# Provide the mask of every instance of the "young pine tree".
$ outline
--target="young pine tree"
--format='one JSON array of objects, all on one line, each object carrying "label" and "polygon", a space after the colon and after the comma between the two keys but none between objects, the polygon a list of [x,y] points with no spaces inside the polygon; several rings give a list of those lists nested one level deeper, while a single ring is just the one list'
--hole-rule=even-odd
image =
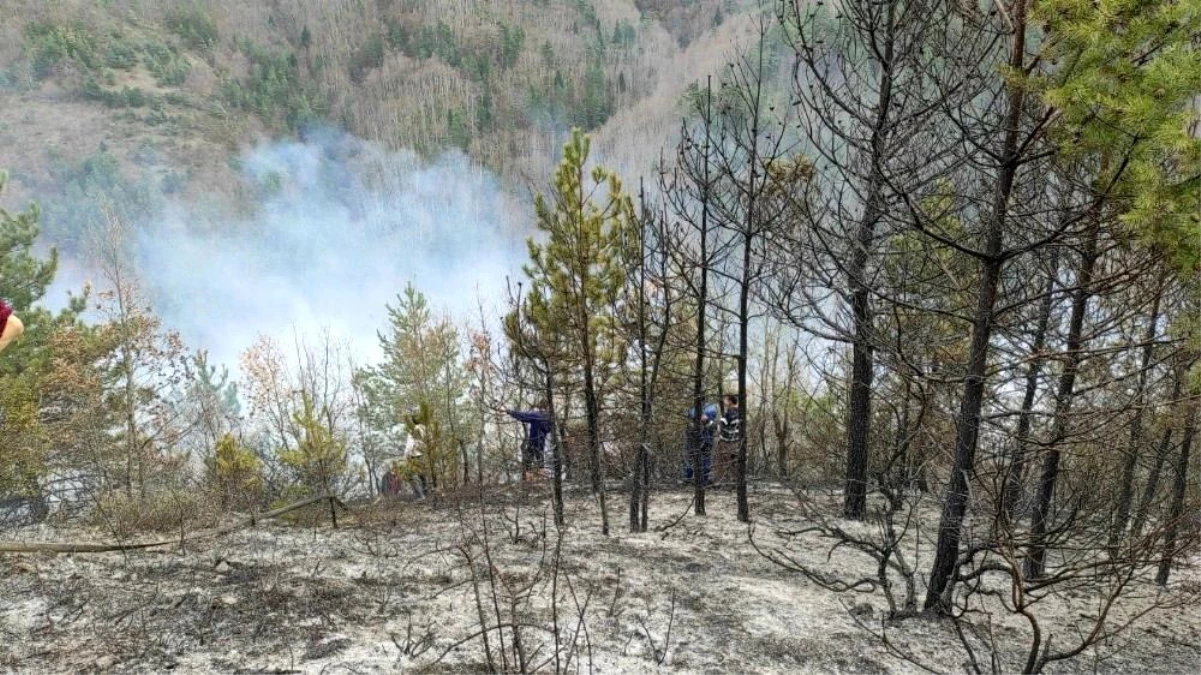
[{"label": "young pine tree", "polygon": [[625,280],[622,268],[622,244],[636,239],[636,220],[632,201],[623,191],[619,177],[602,167],[585,168],[590,148],[589,138],[576,128],[564,148],[564,158],[557,169],[549,196],[538,195],[535,203],[538,229],[547,236],[544,244],[529,240],[530,263],[524,269],[532,283],[529,299],[530,319],[543,333],[562,332],[569,347],[564,358],[570,359],[582,371],[591,481],[601,507],[603,534],[609,532],[602,473],[599,426],[602,398],[599,390],[601,377],[611,366],[616,353],[605,345],[614,338],[614,308]]}]

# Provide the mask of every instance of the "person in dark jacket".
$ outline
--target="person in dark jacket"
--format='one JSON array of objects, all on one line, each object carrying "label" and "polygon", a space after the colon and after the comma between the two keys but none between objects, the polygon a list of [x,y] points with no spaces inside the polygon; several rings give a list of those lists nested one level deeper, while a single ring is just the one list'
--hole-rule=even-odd
[{"label": "person in dark jacket", "polygon": [[698,423],[692,423],[696,415],[695,408],[688,411],[689,424],[686,433],[685,442],[685,479],[690,482],[694,480],[694,473],[693,460],[694,455],[700,458],[703,475],[703,480],[706,485],[711,484],[712,455],[714,435],[714,423],[718,414],[717,407],[712,404],[706,404],[703,409]]},{"label": "person in dark jacket", "polygon": [[526,436],[522,446],[523,466],[523,480],[530,480],[536,472],[540,471],[543,467],[546,440],[553,427],[553,422],[549,413],[545,410],[545,406],[539,405],[530,411],[506,410],[507,414],[526,425]]},{"label": "person in dark jacket", "polygon": [[741,423],[742,423],[739,405],[739,396],[732,394],[727,394],[723,399],[723,411],[718,423],[718,453],[716,461],[715,481],[720,484],[727,484],[734,478],[738,450],[742,432]]}]

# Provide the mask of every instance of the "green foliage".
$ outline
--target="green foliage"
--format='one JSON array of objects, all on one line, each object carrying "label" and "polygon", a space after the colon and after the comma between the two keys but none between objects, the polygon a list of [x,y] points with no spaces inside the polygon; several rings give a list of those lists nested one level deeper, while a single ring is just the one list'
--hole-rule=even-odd
[{"label": "green foliage", "polygon": [[434,26],[422,26],[415,36],[409,37],[407,32],[402,27],[399,34],[395,38],[398,42],[397,46],[407,55],[414,58],[425,59],[436,57],[453,67],[459,67],[462,60],[462,55],[458,39],[450,26],[440,19]]},{"label": "green foliage", "polygon": [[387,19],[385,25],[385,37],[389,48],[399,51],[407,56],[412,57],[416,57],[416,49],[413,43],[413,36],[409,29],[403,24],[392,19]]},{"label": "green foliage", "polygon": [[159,86],[180,86],[184,84],[191,70],[191,63],[174,48],[158,43],[149,43],[142,48],[145,54],[144,62]]},{"label": "green foliage", "polygon": [[86,70],[93,70],[102,63],[98,41],[88,27],[80,23],[69,23],[35,22],[27,25],[25,29],[25,50],[32,60],[33,73],[39,80],[51,76],[63,63],[73,63]]},{"label": "green foliage", "polygon": [[104,221],[103,210],[109,209],[124,222],[137,223],[158,210],[161,204],[161,197],[150,179],[132,180],[122,174],[120,160],[104,148],[79,162],[70,162],[55,154],[51,154],[50,181],[41,189],[57,194],[56,198],[47,201],[44,213],[45,230],[48,237],[70,248],[83,241],[91,230]]},{"label": "green foliage", "polygon": [[384,38],[377,34],[370,35],[366,42],[357,48],[351,56],[348,66],[348,73],[352,81],[356,83],[361,83],[369,71],[383,66],[386,51]]},{"label": "green foliage", "polygon": [[82,91],[85,98],[100,102],[111,108],[120,108],[124,107],[139,108],[149,105],[155,100],[154,96],[148,94],[140,88],[125,86],[119,90],[113,89],[104,89],[94,77],[89,77],[84,83]]},{"label": "green foliage", "polygon": [[583,89],[575,118],[576,124],[584,128],[593,129],[602,125],[614,112],[614,103],[610,94],[609,86],[602,63],[597,59],[593,59],[589,63],[585,73],[583,84]]},{"label": "green foliage", "polygon": [[620,20],[615,25],[613,36],[611,41],[614,46],[625,49],[632,47],[637,42],[637,30],[633,25],[626,21]]},{"label": "green foliage", "polygon": [[[529,318],[540,334],[566,334],[574,354],[589,367],[606,368],[604,353],[600,348],[603,338],[615,328],[614,308],[625,280],[622,262],[625,250],[638,236],[632,200],[624,193],[618,176],[601,167],[594,167],[589,173],[586,169],[591,140],[577,128],[564,148],[563,158],[554,176],[552,195],[538,195],[535,202],[538,230],[548,238],[544,244],[531,238],[528,242],[530,261],[523,269],[532,282],[528,298]],[[603,201],[595,202],[592,195],[603,194]]]},{"label": "green foliage", "polygon": [[152,40],[142,44],[131,41],[119,33],[99,35],[92,29],[81,24],[30,23],[25,30],[25,51],[30,60],[30,67],[37,78],[43,79],[54,74],[65,64],[73,64],[85,73],[81,91],[85,98],[98,101],[109,107],[141,107],[155,103],[153,97],[137,87],[108,88],[116,82],[111,71],[131,71],[143,62],[159,86],[182,86],[191,70],[191,63],[174,47]]},{"label": "green foliage", "polygon": [[224,506],[238,508],[250,506],[257,502],[263,490],[262,463],[251,450],[241,445],[233,435],[227,433],[220,438],[211,457],[206,462],[210,485],[218,490]]},{"label": "green foliage", "polygon": [[292,471],[297,485],[302,486],[312,495],[330,492],[337,481],[345,475],[348,467],[348,450],[345,441],[337,436],[324,421],[328,411],[318,410],[312,397],[305,393],[302,397],[302,409],[293,414],[293,422],[298,430],[295,448],[280,449],[278,457],[281,463]]},{"label": "green foliage", "polygon": [[[0,420],[0,433],[5,440],[5,449],[0,455],[0,490],[7,492],[30,492],[26,488],[44,472],[44,436],[38,413],[40,393],[33,377],[22,377],[13,353],[20,354],[23,345],[18,344],[0,356],[0,409],[4,413]],[[33,248],[38,232],[38,209],[32,207],[14,215],[0,208],[0,298],[9,300],[20,315],[42,296],[53,279],[57,265],[57,252],[52,249],[49,260],[42,260],[34,255]],[[0,194],[7,177],[0,171]]]},{"label": "green foliage", "polygon": [[[544,116],[555,122],[568,123],[586,129],[596,128],[603,124],[615,111],[612,88],[606,76],[603,65],[599,59],[594,58],[589,63],[583,80],[578,89],[569,82],[560,69],[556,68],[548,79],[540,86],[530,86],[527,113],[533,120]],[[553,56],[553,50],[548,43],[542,48]]]},{"label": "green foliage", "polygon": [[1201,270],[1201,187],[1195,178],[1201,170],[1201,141],[1190,132],[1190,124],[1195,122],[1194,98],[1201,89],[1201,58],[1195,37],[1201,33],[1201,3],[1196,0],[1052,0],[1035,5],[1036,18],[1045,24],[1044,58],[1059,66],[1031,83],[1059,113],[1056,130],[1066,155],[1078,157],[1088,154],[1130,157],[1127,163],[1107,165],[1096,184],[1105,186],[1119,170],[1123,172],[1114,196],[1125,221],[1148,242],[1163,247],[1184,270]]},{"label": "green foliage", "polygon": [[[56,277],[58,250],[51,248],[44,254],[38,254],[39,210],[33,204],[27,210],[14,214],[0,207],[0,297],[9,301],[24,321],[26,330],[22,338],[0,355],[0,436],[5,440],[0,456],[0,490],[30,497],[40,497],[39,480],[47,469],[49,452],[54,447],[70,446],[73,439],[66,433],[53,434],[41,418],[40,408],[51,395],[59,401],[70,401],[77,393],[81,380],[66,375],[79,363],[65,350],[54,350],[55,336],[67,330],[81,328],[76,321],[86,305],[86,297],[75,297],[57,316],[36,305]],[[74,337],[86,339],[92,335],[92,330],[74,330]],[[85,354],[83,361],[94,357],[88,344],[79,351]],[[0,171],[0,195],[4,191],[5,174]],[[46,382],[52,373],[56,379],[56,385]]]},{"label": "green foliage", "polygon": [[262,47],[248,41],[241,46],[250,63],[250,74],[241,81],[229,80],[224,83],[223,92],[225,99],[236,108],[255,113],[269,123],[294,131],[308,123],[324,119],[329,111],[329,101],[317,82],[303,77],[294,54]]},{"label": "green foliage", "polygon": [[[388,47],[399,51],[411,58],[424,59],[436,58],[465,73],[475,81],[486,83],[490,80],[494,69],[507,70],[515,65],[524,47],[526,35],[524,29],[503,23],[499,23],[499,49],[494,48],[495,43],[467,44],[461,41],[448,24],[441,20],[431,26],[422,26],[414,30],[401,23],[391,20],[387,23],[385,36],[379,47],[379,55],[382,63],[382,48],[385,42]],[[377,53],[373,44],[372,53]]]},{"label": "green foliage", "polygon": [[491,91],[486,88],[478,102],[476,118],[476,129],[481,132],[485,132],[492,129],[495,125],[495,113]]},{"label": "green foliage", "polygon": [[190,49],[200,52],[211,52],[219,43],[219,34],[217,26],[212,17],[197,3],[191,6],[177,9],[166,16],[166,24],[169,30],[180,37]]},{"label": "green foliage", "polygon": [[138,50],[136,46],[132,44],[118,39],[114,39],[105,46],[105,53],[104,64],[106,67],[120,70],[130,70],[138,64]]},{"label": "green foliage", "polygon": [[474,126],[468,118],[466,111],[454,108],[448,108],[446,121],[447,139],[450,145],[465,149],[470,143]]},{"label": "green foliage", "polygon": [[[51,248],[48,259],[42,259],[34,253],[34,245],[40,230],[39,224],[40,212],[36,205],[31,205],[28,209],[14,214],[0,207],[0,298],[6,299],[18,312],[26,309],[43,296],[56,275],[58,258],[56,250]],[[7,175],[0,171],[0,194],[2,194],[7,180]]]},{"label": "green foliage", "polygon": [[500,63],[501,67],[506,69],[511,68],[515,65],[524,45],[525,39],[525,32],[520,26],[516,27],[512,27],[502,23],[500,26],[501,44],[501,52]]},{"label": "green foliage", "polygon": [[594,29],[599,35],[601,30],[601,25],[600,20],[592,0],[575,0],[575,4],[576,8],[580,13],[584,24]]},{"label": "green foliage", "polygon": [[434,317],[424,295],[410,284],[397,299],[397,304],[387,306],[390,325],[388,333],[378,335],[385,359],[378,365],[358,372],[357,378],[368,402],[368,408],[379,412],[366,421],[377,431],[386,434],[402,424],[411,432],[416,423],[427,427],[423,460],[436,484],[452,484],[460,478],[459,444],[474,437],[480,423],[459,403],[467,394],[468,377],[462,358],[458,329],[448,319]]}]

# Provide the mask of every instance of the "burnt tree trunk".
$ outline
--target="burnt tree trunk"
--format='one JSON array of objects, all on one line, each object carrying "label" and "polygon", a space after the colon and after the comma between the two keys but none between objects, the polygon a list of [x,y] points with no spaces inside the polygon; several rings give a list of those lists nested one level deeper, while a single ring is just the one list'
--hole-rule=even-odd
[{"label": "burnt tree trunk", "polygon": [[1040,304],[1038,317],[1031,347],[1031,359],[1027,369],[1023,399],[1018,419],[1013,459],[1005,475],[1000,513],[1005,524],[1013,523],[1018,505],[1022,500],[1025,485],[1027,456],[1029,449],[1034,403],[1037,395],[1039,379],[1045,360],[1043,355],[1054,301],[1053,297],[1058,273],[1058,249],[1054,250],[1051,269]]},{"label": "burnt tree trunk", "polygon": [[1129,442],[1124,456],[1119,488],[1119,496],[1109,534],[1108,547],[1112,552],[1118,547],[1125,534],[1129,519],[1134,490],[1134,479],[1143,438],[1143,422],[1146,406],[1146,390],[1157,331],[1157,325],[1163,290],[1163,280],[1161,280],[1159,288],[1154,298],[1147,327],[1143,339],[1140,369],[1136,383],[1134,416],[1131,421]]},{"label": "burnt tree trunk", "polygon": [[1068,425],[1075,393],[1074,386],[1082,356],[1082,341],[1084,319],[1093,293],[1092,280],[1097,258],[1100,213],[1096,213],[1086,244],[1073,295],[1066,346],[1066,357],[1056,393],[1053,428],[1042,468],[1037,496],[1032,515],[1032,540],[1024,566],[1026,578],[1039,578],[1046,572],[1046,535],[1062,458],[1061,445],[1068,434]]},{"label": "burnt tree trunk", "polygon": [[882,55],[880,59],[881,80],[870,144],[870,172],[866,187],[864,212],[857,228],[854,247],[847,273],[852,294],[851,307],[853,325],[852,368],[847,417],[847,464],[843,516],[860,521],[865,515],[870,444],[871,402],[874,363],[873,320],[871,309],[871,289],[867,279],[872,247],[876,229],[884,213],[883,194],[885,183],[884,165],[892,102],[895,30],[893,3],[889,3]]},{"label": "burnt tree trunk", "polygon": [[1169,428],[1164,430],[1156,450],[1154,462],[1148,476],[1146,484],[1130,528],[1130,534],[1132,538],[1140,537],[1150,510],[1151,505],[1158,491],[1163,467],[1172,447],[1173,430]]},{"label": "burnt tree trunk", "polygon": [[[1008,85],[1009,95],[997,180],[990,218],[986,229],[984,254],[980,260],[980,274],[967,369],[960,409],[957,416],[953,466],[940,521],[935,556],[930,575],[924,606],[926,610],[949,611],[952,582],[958,561],[960,540],[968,499],[968,478],[974,468],[987,368],[987,360],[994,321],[998,286],[1003,264],[1004,232],[1021,153],[1019,146],[1024,93],[1018,85]],[[1027,2],[1020,0],[1011,8],[1015,27],[1009,65],[1017,72],[1024,68]]]},{"label": "burnt tree trunk", "polygon": [[706,306],[708,301],[709,231],[710,150],[711,116],[711,79],[707,78],[703,170],[701,203],[700,252],[700,283],[697,301],[696,348],[693,377],[693,415],[689,422],[689,459],[693,472],[695,515],[706,515],[704,472],[702,466],[701,442],[704,434],[702,419],[704,404],[704,377]]},{"label": "burnt tree trunk", "polygon": [[554,376],[553,369],[550,363],[546,363],[545,378],[545,394],[551,423],[552,445],[554,450],[552,458],[552,495],[555,526],[561,527],[565,525],[563,494],[563,457],[566,448],[560,428],[556,421],[554,401]]},{"label": "burnt tree trunk", "polygon": [[1191,445],[1195,435],[1196,410],[1190,406],[1189,415],[1184,428],[1182,444],[1174,476],[1173,494],[1166,527],[1163,555],[1159,564],[1156,581],[1163,587],[1168,582],[1182,518],[1187,485],[1187,472],[1189,464]]}]

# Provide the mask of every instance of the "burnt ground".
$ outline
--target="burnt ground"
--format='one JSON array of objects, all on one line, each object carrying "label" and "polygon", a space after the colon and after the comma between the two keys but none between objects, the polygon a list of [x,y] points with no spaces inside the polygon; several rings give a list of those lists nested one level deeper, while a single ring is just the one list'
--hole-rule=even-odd
[{"label": "burnt ground", "polygon": [[[649,533],[627,534],[624,495],[611,494],[612,536],[601,537],[596,506],[587,494],[572,494],[562,538],[557,537],[542,493],[510,490],[490,496],[483,508],[474,499],[417,504],[405,502],[360,507],[334,531],[327,523],[271,522],[217,539],[192,542],[182,551],[81,554],[10,554],[0,559],[0,660],[5,673],[312,673],[487,672],[489,652],[497,670],[554,672],[797,673],[891,673],[964,671],[969,660],[948,621],[920,618],[884,622],[886,607],[880,594],[830,592],[756,554],[728,491],[710,494],[707,517],[686,516],[691,495],[683,491],[654,494]],[[1047,672],[1124,672],[1191,673],[1201,671],[1201,607],[1194,605],[1150,613],[1128,630],[1065,662],[1050,665]],[[771,532],[803,525],[786,490],[761,484],[751,492],[756,541],[766,547],[786,547],[795,558],[835,574],[871,574],[872,562],[858,554],[814,541],[786,543]],[[1090,624],[1094,600],[1077,593],[1043,609],[1044,628],[1065,644]],[[1003,673],[1019,669],[1029,631],[1000,612],[988,624]],[[42,527],[6,532],[8,540],[105,541],[100,530]],[[479,632],[481,612],[504,631],[490,631],[487,651]],[[1159,596],[1144,593],[1130,602],[1133,609]],[[1174,587],[1188,585],[1193,577],[1186,569]],[[870,633],[884,629],[892,648]]]}]

